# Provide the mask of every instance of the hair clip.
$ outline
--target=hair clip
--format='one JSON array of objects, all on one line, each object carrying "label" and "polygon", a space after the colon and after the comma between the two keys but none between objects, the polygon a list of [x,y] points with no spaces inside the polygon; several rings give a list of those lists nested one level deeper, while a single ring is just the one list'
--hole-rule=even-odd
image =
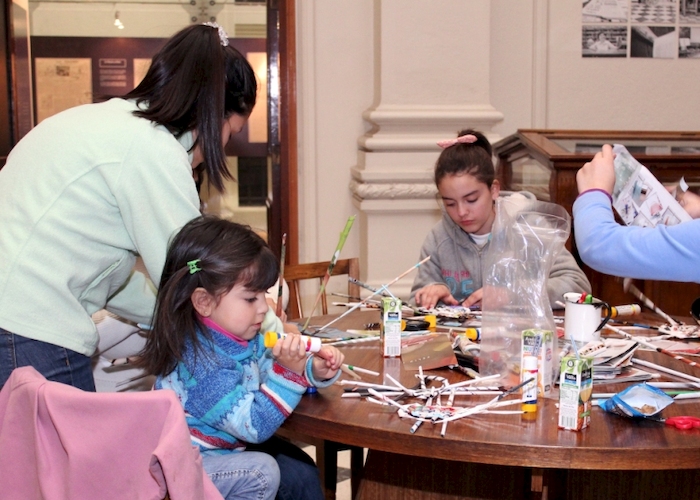
[{"label": "hair clip", "polygon": [[437,142],[438,146],[444,149],[452,146],[459,143],[464,143],[469,144],[473,143],[477,141],[477,137],[472,134],[465,134],[467,135],[460,136],[454,139],[446,140]]},{"label": "hair clip", "polygon": [[190,274],[194,274],[197,272],[203,270],[197,265],[202,261],[199,259],[194,259],[196,260],[189,261],[188,260],[187,265],[189,268],[189,272]]},{"label": "hair clip", "polygon": [[214,28],[218,30],[218,34],[221,42],[221,45],[225,47],[229,45],[229,41],[228,36],[224,28],[217,23],[213,22],[206,22],[202,25],[208,26]]}]

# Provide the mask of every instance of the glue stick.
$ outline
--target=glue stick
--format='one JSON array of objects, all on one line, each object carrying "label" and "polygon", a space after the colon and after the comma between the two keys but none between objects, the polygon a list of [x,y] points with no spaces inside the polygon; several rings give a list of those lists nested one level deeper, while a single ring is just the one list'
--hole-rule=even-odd
[{"label": "glue stick", "polygon": [[437,316],[435,315],[429,314],[431,315],[425,315],[424,320],[428,323],[428,327],[430,331],[435,331],[437,324]]},{"label": "glue stick", "polygon": [[627,304],[629,305],[610,306],[611,318],[615,318],[621,316],[633,316],[641,313],[641,309],[640,305],[636,304]]},{"label": "glue stick", "polygon": [[[321,338],[317,337],[311,337],[304,335],[300,335],[301,340],[305,345],[307,352],[318,352],[322,346]],[[264,336],[264,343],[266,348],[272,348],[280,338],[287,336],[288,334],[271,331],[267,331]]]},{"label": "glue stick", "polygon": [[471,340],[475,342],[480,341],[481,337],[481,328],[472,328],[470,327],[465,330],[466,337]]},{"label": "glue stick", "polygon": [[534,380],[522,387],[522,396],[523,402],[522,407],[522,411],[528,413],[537,411],[537,398],[538,386],[537,382],[538,378],[538,357],[536,356],[528,355],[523,358],[522,377],[522,382],[533,378]]}]

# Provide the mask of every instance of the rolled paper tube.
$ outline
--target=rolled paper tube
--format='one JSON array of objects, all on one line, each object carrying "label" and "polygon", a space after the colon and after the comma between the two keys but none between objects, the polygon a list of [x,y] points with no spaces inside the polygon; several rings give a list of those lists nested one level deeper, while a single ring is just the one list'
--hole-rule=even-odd
[{"label": "rolled paper tube", "polygon": [[641,313],[641,307],[637,304],[627,304],[629,305],[612,306],[610,307],[611,311],[611,318],[614,318],[622,316],[633,316]]},{"label": "rolled paper tube", "polygon": [[[306,351],[314,353],[319,352],[322,346],[322,339],[318,337],[311,337],[304,335],[300,335],[301,340],[305,345]],[[271,331],[267,331],[264,336],[264,342],[266,348],[273,348],[279,339],[286,336],[288,334]]]}]

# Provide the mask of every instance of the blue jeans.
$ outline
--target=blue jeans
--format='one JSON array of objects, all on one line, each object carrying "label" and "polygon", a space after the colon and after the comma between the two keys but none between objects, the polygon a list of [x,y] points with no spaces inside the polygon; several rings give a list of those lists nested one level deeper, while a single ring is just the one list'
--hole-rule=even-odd
[{"label": "blue jeans", "polygon": [[21,336],[0,328],[0,388],[4,385],[14,368],[25,366],[32,366],[48,380],[64,383],[88,391],[96,391],[92,373],[91,358],[74,351],[52,344],[31,339]]},{"label": "blue jeans", "polygon": [[280,477],[279,467],[273,457],[261,452],[246,451],[217,455],[202,455],[203,468],[225,500],[270,500],[274,499],[279,487]]},{"label": "blue jeans", "polygon": [[248,445],[247,449],[262,451],[274,457],[280,469],[280,485],[276,500],[324,500],[325,496],[322,489],[318,469],[313,461],[303,450],[291,443],[280,438],[274,436],[264,443]]}]

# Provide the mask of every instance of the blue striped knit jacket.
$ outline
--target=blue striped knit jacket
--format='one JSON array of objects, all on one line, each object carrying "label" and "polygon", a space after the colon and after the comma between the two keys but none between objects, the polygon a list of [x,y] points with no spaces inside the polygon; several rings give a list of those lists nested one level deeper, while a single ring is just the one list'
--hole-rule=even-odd
[{"label": "blue striped knit jacket", "polygon": [[191,344],[187,346],[182,361],[178,363],[174,371],[164,377],[158,377],[155,389],[173,389],[183,405],[193,444],[204,454],[220,454],[244,450],[247,443],[261,443],[270,438],[294,409],[309,386],[325,387],[331,385],[339,377],[340,372],[330,380],[315,381],[312,374],[312,356],[308,357],[304,376],[288,370],[274,361],[270,349],[265,348],[263,335],[259,333],[251,340],[238,342],[210,328],[211,342],[199,331],[198,335],[204,349],[195,354]]}]

